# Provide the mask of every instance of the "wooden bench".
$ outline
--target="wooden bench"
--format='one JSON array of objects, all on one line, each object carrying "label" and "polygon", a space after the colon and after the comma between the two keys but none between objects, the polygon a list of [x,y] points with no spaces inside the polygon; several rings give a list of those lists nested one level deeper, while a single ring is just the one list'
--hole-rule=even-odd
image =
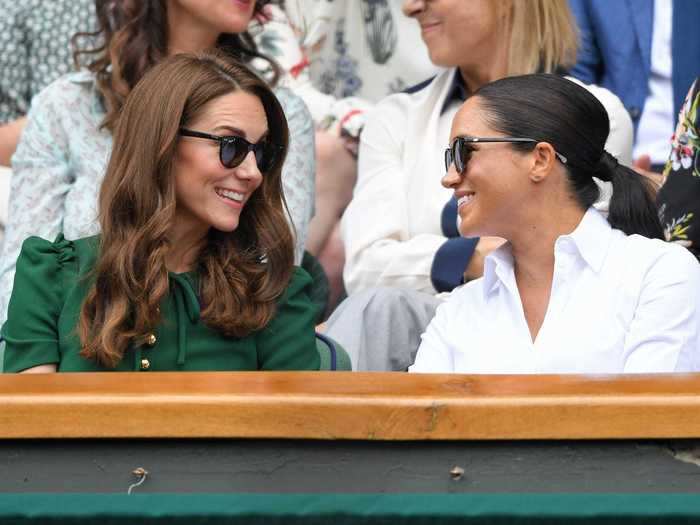
[{"label": "wooden bench", "polygon": [[[205,523],[383,523],[459,523],[558,522],[609,520],[616,523],[661,522],[671,519],[700,520],[700,416],[700,375],[612,376],[503,376],[411,375],[399,373],[115,373],[0,376],[0,525],[18,518],[39,523],[48,518],[77,523],[97,522],[108,516],[134,523],[200,522]],[[126,489],[140,479],[132,472],[140,467],[149,472],[127,497]]]}]

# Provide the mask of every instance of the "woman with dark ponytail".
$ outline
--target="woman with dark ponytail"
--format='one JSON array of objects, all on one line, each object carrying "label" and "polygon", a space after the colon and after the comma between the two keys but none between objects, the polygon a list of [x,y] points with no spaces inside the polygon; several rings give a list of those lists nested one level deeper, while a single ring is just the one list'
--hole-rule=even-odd
[{"label": "woman with dark ponytail", "polygon": [[[644,178],[622,165],[603,148],[609,132],[608,116],[599,101],[581,86],[555,75],[527,75],[502,79],[482,87],[461,108],[453,121],[450,146],[445,153],[446,170],[443,185],[453,190],[459,206],[460,232],[464,237],[497,236],[509,241],[487,258],[483,278],[469,282],[440,307],[424,335],[412,372],[516,373],[648,373],[698,370],[700,266],[685,249],[662,241],[663,235],[652,192]],[[607,218],[592,207],[600,192],[594,179],[612,182],[613,191]]]}]

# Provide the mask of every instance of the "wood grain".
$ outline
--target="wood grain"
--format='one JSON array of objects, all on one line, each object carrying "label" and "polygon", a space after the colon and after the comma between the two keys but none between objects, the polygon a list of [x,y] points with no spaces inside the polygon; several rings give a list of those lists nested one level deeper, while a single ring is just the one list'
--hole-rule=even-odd
[{"label": "wood grain", "polygon": [[700,437],[700,375],[606,376],[482,376],[385,373],[294,372],[210,373],[117,373],[21,375],[0,375],[0,439],[21,438],[269,438],[402,440],[643,439]]}]

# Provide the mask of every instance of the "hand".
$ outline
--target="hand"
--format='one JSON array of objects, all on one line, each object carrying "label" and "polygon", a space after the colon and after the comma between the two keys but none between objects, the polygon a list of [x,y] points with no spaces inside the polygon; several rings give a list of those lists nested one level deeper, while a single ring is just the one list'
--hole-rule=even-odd
[{"label": "hand", "polygon": [[649,155],[643,154],[634,161],[633,167],[635,171],[649,180],[655,192],[658,191],[663,183],[663,175],[657,172],[651,171],[651,159]]},{"label": "hand", "polygon": [[464,281],[467,282],[471,280],[479,278],[483,275],[484,265],[484,261],[487,256],[506,242],[505,239],[494,237],[481,237],[476,246],[474,252],[464,273]]}]

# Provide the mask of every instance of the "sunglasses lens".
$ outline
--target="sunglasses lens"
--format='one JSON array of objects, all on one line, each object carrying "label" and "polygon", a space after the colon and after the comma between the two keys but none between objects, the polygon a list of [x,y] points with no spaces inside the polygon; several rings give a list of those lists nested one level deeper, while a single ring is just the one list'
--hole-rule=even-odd
[{"label": "sunglasses lens", "polygon": [[265,173],[269,171],[273,166],[275,161],[275,152],[273,147],[269,144],[265,143],[262,147],[258,148],[255,152],[256,160],[258,167],[261,173]]},{"label": "sunglasses lens", "polygon": [[451,149],[449,148],[445,150],[444,156],[445,168],[446,172],[449,171],[450,166],[452,163],[452,156]]},{"label": "sunglasses lens", "polygon": [[234,140],[227,140],[221,144],[220,158],[223,165],[228,168],[233,168],[240,164],[245,156],[246,150]]},{"label": "sunglasses lens", "polygon": [[470,144],[463,140],[458,139],[453,146],[454,150],[453,154],[455,158],[455,166],[457,170],[460,174],[463,174],[470,159],[473,149]]},{"label": "sunglasses lens", "polygon": [[465,165],[464,167],[463,147],[462,148],[463,142],[459,140],[456,140],[453,146],[454,151],[455,165],[457,172],[461,174],[464,170]]}]

